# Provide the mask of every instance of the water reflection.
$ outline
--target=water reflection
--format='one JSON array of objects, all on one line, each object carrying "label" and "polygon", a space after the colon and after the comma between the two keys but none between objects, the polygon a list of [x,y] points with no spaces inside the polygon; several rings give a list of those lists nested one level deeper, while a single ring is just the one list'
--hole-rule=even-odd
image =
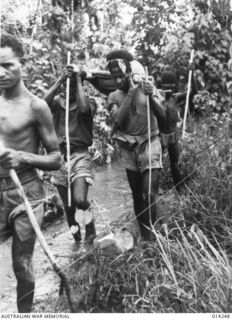
[{"label": "water reflection", "polygon": [[132,211],[132,198],[129,185],[127,180],[126,173],[125,169],[120,166],[118,162],[114,162],[97,168],[96,167],[95,178],[93,186],[90,190],[90,198],[93,198],[101,208],[105,208],[108,213],[108,219],[113,220],[125,212]]}]

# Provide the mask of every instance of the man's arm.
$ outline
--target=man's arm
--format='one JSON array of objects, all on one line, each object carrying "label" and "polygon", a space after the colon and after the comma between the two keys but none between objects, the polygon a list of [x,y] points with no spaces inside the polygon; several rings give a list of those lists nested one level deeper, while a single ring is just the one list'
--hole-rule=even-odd
[{"label": "man's arm", "polygon": [[51,110],[53,105],[53,100],[57,92],[57,91],[60,87],[63,82],[62,78],[59,78],[51,88],[45,93],[43,98],[46,102],[50,108]]},{"label": "man's arm", "polygon": [[165,121],[166,119],[166,109],[165,109],[156,95],[152,95],[150,98],[150,105],[155,116],[161,121]]},{"label": "man's arm", "polygon": [[89,100],[86,95],[83,88],[81,75],[80,73],[76,73],[77,90],[76,91],[76,100],[79,112],[83,114],[91,114],[92,112],[91,105]]},{"label": "man's arm", "polygon": [[153,112],[159,121],[166,121],[166,109],[163,107],[160,94],[154,85],[151,81],[146,81],[144,84],[144,92],[149,95],[150,105]]},{"label": "man's arm", "polygon": [[137,87],[131,87],[128,91],[128,92],[123,102],[114,113],[114,118],[115,122],[118,127],[122,127],[125,123],[128,117],[129,109],[132,103]]},{"label": "man's arm", "polygon": [[119,107],[114,113],[114,116],[115,122],[118,127],[122,127],[125,123],[128,117],[129,109],[133,100],[133,98],[135,93],[135,89],[134,88],[130,88],[123,102]]},{"label": "man's arm", "polygon": [[43,98],[46,102],[50,108],[51,110],[53,106],[53,100],[55,96],[57,93],[57,91],[60,87],[66,80],[69,76],[69,79],[72,75],[72,67],[71,69],[68,65],[64,70],[62,74],[51,88],[45,93]]},{"label": "man's arm", "polygon": [[115,94],[113,93],[112,92],[109,96],[108,102],[108,106],[110,106],[110,104],[116,104],[117,106],[117,108],[113,108],[117,110],[113,113],[113,118],[117,127],[122,128],[128,119],[129,109],[130,108],[135,94],[138,87],[138,85],[133,83],[132,75],[130,74],[128,74],[129,89],[121,105],[118,105],[119,104],[115,102],[117,101],[110,101],[111,99],[111,95]]},{"label": "man's arm", "polygon": [[46,150],[47,154],[46,155],[26,154],[24,156],[26,163],[35,167],[42,170],[58,170],[61,166],[61,158],[58,141],[55,131],[51,112],[48,107],[46,103],[42,100],[36,99],[34,105],[33,103],[33,107],[36,117],[36,123],[39,134],[40,139],[42,143]]},{"label": "man's arm", "polygon": [[21,164],[27,164],[33,167],[43,170],[58,170],[61,166],[61,157],[59,149],[57,136],[56,136],[53,124],[51,112],[48,107],[46,103],[42,99],[34,98],[32,107],[35,118],[36,131],[38,129],[38,135],[46,150],[48,154],[44,155],[41,155],[23,151],[18,151],[11,149],[7,149],[1,154],[1,158],[2,164],[5,169],[17,168]]}]

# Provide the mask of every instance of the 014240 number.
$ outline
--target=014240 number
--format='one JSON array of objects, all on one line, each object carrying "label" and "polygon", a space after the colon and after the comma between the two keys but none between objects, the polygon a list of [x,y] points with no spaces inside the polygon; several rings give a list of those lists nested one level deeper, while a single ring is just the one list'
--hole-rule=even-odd
[{"label": "014240 number", "polygon": [[230,319],[230,314],[218,313],[213,313],[212,316],[213,319]]}]

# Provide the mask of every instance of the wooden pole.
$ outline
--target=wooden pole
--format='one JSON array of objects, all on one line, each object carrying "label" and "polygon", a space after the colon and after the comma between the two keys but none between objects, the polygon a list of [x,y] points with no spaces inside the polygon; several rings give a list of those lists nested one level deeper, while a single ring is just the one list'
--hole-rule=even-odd
[{"label": "wooden pole", "polygon": [[[62,286],[65,288],[66,293],[70,307],[72,312],[76,312],[76,308],[74,302],[71,297],[71,292],[70,288],[68,284],[68,281],[65,275],[59,267],[55,258],[46,242],[46,241],[40,229],[40,227],[35,217],[33,210],[29,201],[26,195],[19,179],[15,170],[10,168],[9,173],[11,178],[13,182],[18,193],[22,199],[24,203],[27,213],[28,217],[33,228],[43,249],[45,253],[49,259],[55,271],[58,275],[60,277]],[[2,142],[0,140],[0,149],[4,151],[5,148]]]},{"label": "wooden pole", "polygon": [[[189,70],[188,81],[187,91],[186,100],[184,115],[183,124],[182,139],[184,139],[186,127],[186,123],[188,110],[189,106],[189,100],[191,89],[192,70]],[[189,63],[193,63],[194,53],[194,49],[191,50],[191,51]]]},{"label": "wooden pole", "polygon": [[[68,207],[71,207],[71,175],[70,156],[70,146],[69,127],[69,110],[70,90],[70,78],[67,78],[66,83],[66,106],[65,125],[65,129],[66,143],[67,163],[67,173],[68,193]],[[71,58],[71,54],[70,50],[67,54],[67,65],[70,65]]]},{"label": "wooden pole", "polygon": [[[68,207],[71,207],[71,174],[70,155],[70,145],[69,126],[69,120],[70,94],[70,78],[67,78],[66,83],[66,108],[65,127],[66,144],[67,164],[67,178],[68,190],[67,188],[68,196]],[[72,46],[74,43],[74,2],[75,1],[71,0],[71,18],[72,38]],[[67,56],[67,65],[70,65],[71,61],[71,53],[72,52],[68,51]]]},{"label": "wooden pole", "polygon": [[[150,96],[146,95],[147,113],[147,117],[148,135],[148,141],[149,159],[149,169],[148,194],[148,199],[149,213],[149,217],[151,226],[152,226],[151,211],[151,181],[152,177],[151,160],[151,121],[150,108],[150,104],[149,97]],[[147,67],[145,67],[146,81],[148,81],[148,71]]]}]

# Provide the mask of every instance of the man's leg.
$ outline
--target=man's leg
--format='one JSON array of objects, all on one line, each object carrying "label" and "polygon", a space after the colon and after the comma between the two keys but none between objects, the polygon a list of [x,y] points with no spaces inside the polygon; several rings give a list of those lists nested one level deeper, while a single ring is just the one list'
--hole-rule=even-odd
[{"label": "man's leg", "polygon": [[144,213],[142,213],[144,208],[143,203],[143,196],[142,181],[142,177],[140,173],[130,170],[126,169],[127,176],[128,180],[132,193],[134,208],[135,214],[137,218],[141,232],[141,235],[143,238],[144,234],[145,228],[143,224],[144,219],[143,217]]},{"label": "man's leg", "polygon": [[[158,191],[159,173],[160,169],[152,169],[151,176],[151,181],[150,208],[150,213],[149,210],[149,170],[145,170],[142,176],[142,184],[143,204],[144,208],[147,208],[142,216],[142,223],[150,229],[151,229],[154,224],[156,220],[157,211],[156,200]],[[143,236],[145,240],[150,240],[151,232],[145,227],[144,226],[143,232]]]},{"label": "man's leg", "polygon": [[179,144],[177,140],[175,143],[169,145],[168,150],[170,162],[170,166],[171,168],[174,185],[177,185],[178,183],[177,190],[179,186],[180,188],[180,182],[183,178],[180,167],[178,162],[179,160]]},{"label": "man's leg", "polygon": [[18,312],[23,313],[27,313],[31,312],[32,305],[33,301],[35,283],[33,270],[32,259],[34,248],[36,236],[31,237],[25,241],[21,241],[17,235],[18,234],[14,231],[13,235],[12,250],[12,254],[13,268],[17,281],[17,302]]},{"label": "man's leg", "polygon": [[90,207],[90,204],[88,200],[87,200],[89,185],[86,181],[86,178],[84,177],[79,177],[75,179],[72,185],[73,190],[72,195],[73,193],[73,201],[75,205],[77,208],[85,211],[86,210]]},{"label": "man's leg", "polygon": [[[77,209],[85,211],[90,210],[90,204],[88,200],[87,201],[88,195],[89,184],[86,180],[86,177],[79,177],[74,180],[72,187],[73,187],[73,201]],[[85,227],[86,229],[86,233],[85,238],[90,244],[96,236],[96,233],[95,226],[93,218]]]},{"label": "man's leg", "polygon": [[68,198],[67,189],[66,187],[61,185],[57,185],[57,189],[63,203],[66,215],[67,221],[69,228],[71,228],[71,231],[76,242],[81,240],[80,228],[79,224],[75,221],[75,213],[76,209],[74,199],[73,201],[74,193],[72,188],[72,197],[71,207],[68,206]]}]

